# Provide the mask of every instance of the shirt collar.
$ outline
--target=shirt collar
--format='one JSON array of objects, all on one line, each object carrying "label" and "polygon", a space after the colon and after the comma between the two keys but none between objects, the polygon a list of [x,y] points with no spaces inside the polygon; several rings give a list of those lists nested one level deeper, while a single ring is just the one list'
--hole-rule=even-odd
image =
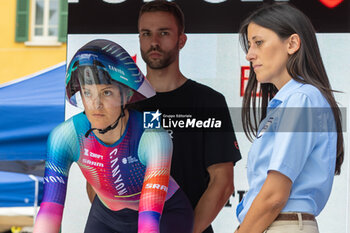
[{"label": "shirt collar", "polygon": [[287,82],[276,94],[273,99],[269,102],[268,107],[269,109],[273,109],[275,108],[285,100],[287,96],[289,96],[291,92],[295,92],[293,91],[303,85],[302,83],[295,81],[293,78]]}]

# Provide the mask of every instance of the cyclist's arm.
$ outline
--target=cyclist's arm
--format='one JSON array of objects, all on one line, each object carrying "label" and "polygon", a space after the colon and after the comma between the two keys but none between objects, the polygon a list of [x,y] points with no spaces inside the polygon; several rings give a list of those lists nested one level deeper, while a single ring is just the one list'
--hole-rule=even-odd
[{"label": "cyclist's arm", "polygon": [[60,230],[67,186],[67,181],[69,169],[73,161],[71,154],[72,154],[72,140],[69,140],[69,130],[67,127],[70,125],[65,122],[54,130],[50,135],[48,139],[48,153],[45,167],[44,186],[44,194],[42,202],[40,206],[40,210],[36,218],[34,229],[34,233],[58,233]]},{"label": "cyclist's arm", "polygon": [[143,186],[140,199],[139,210],[139,215],[138,232],[148,232],[146,233],[154,232],[159,233],[159,223],[165,200],[168,189],[170,173],[172,150],[172,142],[167,132],[163,130],[148,130],[143,133],[140,141],[139,152],[141,162],[145,164],[147,168],[146,169]]}]

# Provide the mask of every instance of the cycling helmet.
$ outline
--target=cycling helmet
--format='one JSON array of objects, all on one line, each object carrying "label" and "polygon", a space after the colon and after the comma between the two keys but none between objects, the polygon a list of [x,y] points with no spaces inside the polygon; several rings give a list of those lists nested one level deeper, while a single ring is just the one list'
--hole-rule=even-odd
[{"label": "cycling helmet", "polygon": [[[155,95],[155,91],[151,86],[137,66],[131,57],[121,46],[114,42],[102,39],[98,39],[90,42],[85,45],[78,50],[73,57],[68,67],[66,77],[66,96],[68,100],[72,105],[83,108],[98,108],[104,100],[108,102],[109,106],[121,108],[120,115],[116,117],[116,121],[104,129],[92,128],[85,134],[86,138],[93,130],[98,130],[101,135],[117,127],[120,119],[125,116],[123,107],[127,104],[151,97]],[[118,97],[111,99],[112,94]]]},{"label": "cycling helmet", "polygon": [[155,95],[155,91],[144,76],[131,57],[122,47],[113,41],[102,39],[97,39],[88,43],[79,49],[73,57],[68,67],[66,77],[66,97],[71,104],[78,107],[83,107],[81,99],[81,94],[82,86],[85,85],[111,84],[118,85],[118,87],[124,94],[127,93],[127,100],[121,105],[139,101],[143,99],[149,98]]}]

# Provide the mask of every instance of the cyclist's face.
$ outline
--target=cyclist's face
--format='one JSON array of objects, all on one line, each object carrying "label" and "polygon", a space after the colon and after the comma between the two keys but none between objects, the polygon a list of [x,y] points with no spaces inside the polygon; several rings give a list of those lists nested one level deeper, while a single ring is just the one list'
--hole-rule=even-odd
[{"label": "cyclist's face", "polygon": [[120,109],[121,101],[121,97],[120,92],[118,87],[114,85],[98,84],[100,85],[83,85],[81,93],[85,111],[85,113],[89,120],[92,128],[97,128],[102,129],[107,127],[116,121],[121,112],[121,107]]}]

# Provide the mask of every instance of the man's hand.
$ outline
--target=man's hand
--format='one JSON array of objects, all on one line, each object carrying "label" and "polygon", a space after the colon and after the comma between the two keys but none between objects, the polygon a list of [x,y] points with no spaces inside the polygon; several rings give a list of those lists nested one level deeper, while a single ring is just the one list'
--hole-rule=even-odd
[{"label": "man's hand", "polygon": [[209,166],[207,169],[210,177],[208,187],[200,199],[195,209],[194,214],[195,214],[194,221],[194,233],[202,233],[211,223],[226,203],[230,196],[233,192],[234,188],[233,181],[233,162],[226,162],[224,163],[220,163]]}]

